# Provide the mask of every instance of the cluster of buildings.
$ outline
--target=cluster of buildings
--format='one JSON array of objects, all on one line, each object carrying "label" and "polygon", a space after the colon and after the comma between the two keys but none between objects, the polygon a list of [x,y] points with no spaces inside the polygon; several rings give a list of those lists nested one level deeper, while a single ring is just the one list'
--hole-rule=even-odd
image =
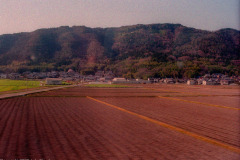
[{"label": "cluster of buildings", "polygon": [[30,80],[39,79],[46,79],[46,84],[60,84],[63,82],[61,81],[70,82],[80,82],[101,83],[105,83],[110,82],[114,84],[126,83],[131,84],[137,84],[158,83],[174,84],[179,83],[185,83],[189,85],[221,85],[240,84],[240,77],[236,76],[229,77],[223,74],[211,74],[213,75],[207,74],[198,78],[187,79],[159,78],[148,78],[148,80],[138,79],[134,79],[116,78],[113,73],[112,71],[98,71],[93,75],[82,75],[76,72],[75,72],[71,69],[70,69],[66,72],[62,71],[42,72],[25,72],[21,74],[17,73],[13,73],[7,74],[0,73],[0,79],[12,79],[16,80],[25,79],[32,79]]},{"label": "cluster of buildings", "polygon": [[225,85],[236,84],[240,84],[240,77],[236,76],[229,77],[223,74],[218,73],[216,74],[211,74],[213,75],[208,74],[204,75],[204,76],[197,79],[189,79],[187,82],[188,85]]},{"label": "cluster of buildings", "polygon": [[236,76],[227,77],[229,76],[226,75],[217,73],[215,74],[211,74],[213,75],[207,74],[203,76],[198,78],[184,79],[179,79],[167,78],[159,80],[160,83],[174,84],[181,83],[186,83],[188,85],[227,85],[236,84],[240,84],[240,77]]},{"label": "cluster of buildings", "polygon": [[240,84],[240,77],[236,76],[229,77],[223,74],[216,73],[216,74],[209,75],[211,74],[207,74],[203,76],[198,78],[184,79],[165,78],[148,78],[148,80],[136,79],[115,78],[111,82],[115,84],[120,83],[145,83],[143,84],[152,83],[156,83],[175,84],[180,84],[197,85],[233,85]]},{"label": "cluster of buildings", "polygon": [[4,73],[0,73],[0,79],[4,79],[21,80],[27,79],[32,80],[39,80],[44,79],[46,80],[46,84],[62,84],[63,81],[68,82],[89,82],[98,81],[102,82],[111,81],[114,77],[114,73],[113,75],[112,71],[108,71],[104,72],[105,71],[99,71],[94,74],[96,75],[81,75],[81,74],[76,72],[71,69],[70,69],[66,72],[62,71],[42,72],[29,72],[29,71],[21,73],[10,73],[8,74]]}]

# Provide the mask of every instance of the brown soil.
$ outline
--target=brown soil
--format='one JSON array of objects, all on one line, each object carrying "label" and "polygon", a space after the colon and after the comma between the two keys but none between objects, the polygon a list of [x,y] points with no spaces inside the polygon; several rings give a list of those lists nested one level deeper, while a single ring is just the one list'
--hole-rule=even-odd
[{"label": "brown soil", "polygon": [[[228,149],[199,140],[192,137],[150,122],[128,113],[124,112],[87,98],[85,96],[91,96],[97,99],[117,106],[133,112],[168,124],[215,140],[233,147],[240,148],[239,111],[196,104],[155,97],[159,95],[173,94],[180,95],[184,93],[163,93],[167,91],[152,90],[140,88],[110,89],[99,89],[75,87],[40,93],[27,96],[0,100],[0,159],[77,159],[183,159],[202,159],[200,160],[225,159],[238,160],[240,155]],[[206,101],[210,103],[217,102],[218,98],[221,99],[223,104],[234,108],[236,101],[229,96],[224,96],[224,100],[220,97],[215,97],[214,101]],[[235,94],[238,92],[234,89],[217,89],[220,94]],[[154,88],[175,91],[174,87],[168,87],[154,86]],[[203,97],[195,97],[197,101],[205,101]],[[210,94],[204,89],[197,89],[206,94]],[[179,89],[178,90],[185,91],[184,88]]]}]

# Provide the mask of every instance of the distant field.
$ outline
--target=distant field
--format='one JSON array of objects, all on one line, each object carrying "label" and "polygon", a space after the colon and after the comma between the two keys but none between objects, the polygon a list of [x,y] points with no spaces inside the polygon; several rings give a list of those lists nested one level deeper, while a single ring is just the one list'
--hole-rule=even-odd
[{"label": "distant field", "polygon": [[130,86],[120,85],[106,84],[89,84],[84,86],[91,87],[104,88],[127,88]]},{"label": "distant field", "polygon": [[39,87],[40,85],[40,81],[33,81],[17,80],[9,80],[3,79],[5,80],[0,80],[0,92],[9,91],[10,91],[25,89]]}]

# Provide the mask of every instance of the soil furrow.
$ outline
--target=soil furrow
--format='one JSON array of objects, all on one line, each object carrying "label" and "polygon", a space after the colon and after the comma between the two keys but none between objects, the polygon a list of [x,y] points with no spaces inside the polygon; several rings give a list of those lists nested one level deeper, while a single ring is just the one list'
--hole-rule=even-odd
[{"label": "soil furrow", "polygon": [[[72,105],[68,103],[68,107],[61,105],[60,109],[64,112],[61,113],[69,113],[67,114],[63,117],[66,117],[66,120],[68,116],[69,118],[69,114],[71,112],[69,112],[70,108]],[[83,124],[78,122],[80,121],[78,120],[72,121],[72,126],[80,126]],[[96,142],[99,140],[95,139],[95,136],[91,136],[90,140],[92,140]],[[113,154],[113,152],[109,151],[111,152],[106,152],[104,153],[109,153],[106,155],[104,156],[113,157],[115,156],[111,155],[107,155],[110,153]],[[88,136],[85,136],[84,139],[80,139],[80,140],[78,139],[80,138],[76,137],[79,141],[83,140],[86,141],[87,138],[88,140]],[[80,133],[85,132],[87,131],[85,127],[81,127],[85,129],[83,132],[81,129]],[[76,132],[79,132],[79,127],[74,128],[78,131]],[[65,125],[69,127],[70,130],[72,128],[67,124]],[[85,133],[85,135],[89,135],[89,131],[88,133]],[[88,152],[89,151],[85,149],[86,147],[83,148]],[[87,122],[89,123],[89,121],[84,121]],[[95,157],[97,158],[97,157],[99,158],[100,156]],[[86,117],[83,118],[86,119]],[[71,118],[72,120],[74,119],[72,118]],[[82,144],[81,144],[82,146],[84,145]],[[104,145],[101,146],[104,147]],[[79,115],[78,118],[79,120]],[[76,123],[75,125],[73,124]],[[69,121],[71,121],[70,119]],[[82,120],[81,122],[83,122]],[[95,151],[94,153],[96,153]],[[74,130],[73,131],[74,133]]]},{"label": "soil furrow", "polygon": [[[75,114],[79,112],[79,108],[82,108],[82,105],[78,106],[74,105],[73,105],[69,105],[67,109],[66,107],[65,110],[72,113],[72,118],[76,123],[76,125],[80,125],[84,127],[81,128],[84,128],[87,133],[86,134],[90,136],[90,137],[94,139],[94,137],[99,137],[99,136],[103,138],[104,140],[102,142],[95,139],[95,141],[98,141],[103,146],[105,145],[101,143],[103,142],[107,142],[113,146],[115,146],[118,150],[118,152],[122,152],[120,151],[122,150],[113,143],[108,140],[108,138],[106,138],[102,137],[99,133],[99,131],[95,131],[97,130],[93,128],[95,127],[89,127],[92,126],[88,124],[93,120],[91,120],[91,116],[85,116],[83,115],[87,115],[86,110],[89,108],[84,108],[84,112],[80,112],[79,114],[81,115]],[[112,147],[107,149],[112,150],[114,151],[114,147]],[[79,116],[81,116],[81,121],[79,121]],[[74,104],[82,104],[77,102],[77,103]],[[93,132],[94,134],[94,135],[92,134]],[[73,106],[74,106],[74,110],[73,107]],[[83,111],[82,109],[81,111]],[[75,117],[77,118],[74,118]],[[115,151],[116,153],[116,150]]]},{"label": "soil furrow", "polygon": [[[59,117],[58,114],[59,111],[57,112],[52,108],[56,107],[58,108],[55,104],[50,107],[48,106],[48,102],[47,104],[44,98],[42,101],[43,106],[47,107],[42,109],[44,110],[43,111],[48,118],[49,116],[50,122],[51,122],[56,125],[56,130],[58,130],[62,135],[63,136],[62,139],[67,147],[68,148],[65,148],[66,154],[68,151],[66,149],[70,150],[71,150],[73,155],[69,154],[68,155],[68,159],[74,159],[78,158],[81,159],[81,156],[77,150],[77,149],[74,145],[70,139],[71,136],[67,136],[67,133],[65,133],[70,131],[68,130],[66,130],[63,126],[63,122],[61,118],[61,114]],[[52,128],[53,130],[55,129],[53,128]],[[57,115],[57,119],[56,117]],[[60,123],[61,121],[61,125]]]},{"label": "soil furrow", "polygon": [[[3,141],[6,141],[5,146],[4,152],[6,160],[7,159],[12,159],[17,158],[16,156],[16,152],[12,152],[13,148],[15,148],[16,142],[16,137],[17,137],[19,133],[17,129],[22,124],[19,124],[20,118],[22,112],[22,108],[21,105],[18,107],[14,107],[17,109],[13,112],[14,114],[15,115],[11,115],[11,119],[9,121],[8,128],[6,128],[5,132],[5,136],[3,136]],[[19,99],[18,103],[21,104],[22,104],[24,100],[23,99]]]},{"label": "soil furrow", "polygon": [[39,125],[38,125],[40,129],[39,131],[40,135],[41,143],[43,151],[43,156],[48,159],[57,159],[57,155],[58,157],[60,153],[54,152],[54,146],[56,145],[51,142],[52,137],[50,137],[51,133],[51,128],[49,127],[50,121],[49,122],[47,121],[46,123],[46,116],[43,111],[44,105],[42,103],[41,99],[37,99],[36,102],[36,112],[38,115],[37,123],[39,123]]},{"label": "soil furrow", "polygon": [[15,158],[25,158],[29,159],[29,155],[27,155],[27,151],[26,146],[28,145],[28,141],[26,139],[28,135],[26,134],[27,130],[26,125],[29,123],[25,117],[26,117],[26,114],[28,106],[27,101],[29,100],[25,98],[23,98],[24,102],[20,104],[23,105],[19,107],[21,107],[21,114],[18,121],[19,123],[19,127],[16,132],[17,132],[17,136],[15,141],[16,145],[15,151],[14,152],[16,153]]},{"label": "soil furrow", "polygon": [[[151,155],[147,155],[149,154],[144,151],[147,149],[143,149],[143,150],[136,145],[132,144],[131,144],[128,142],[137,141],[136,135],[135,135],[132,133],[131,133],[132,127],[127,128],[129,129],[124,128],[127,126],[122,126],[122,128],[120,128],[124,130],[124,132],[122,132],[122,134],[118,132],[114,132],[112,129],[113,132],[104,132],[105,133],[101,135],[104,135],[109,138],[110,138],[109,134],[112,133],[114,134],[110,135],[113,137],[113,142],[118,143],[116,144],[121,144],[122,141],[123,143],[122,147],[128,150],[129,153],[135,154],[140,153],[145,156],[149,158],[151,157]],[[95,126],[96,124],[103,127],[95,128],[97,127],[92,128],[93,132],[94,131],[96,137],[98,135],[96,130],[102,130],[102,129],[99,128],[103,128],[103,131],[105,127],[108,128],[107,126],[103,126],[101,125],[105,123],[96,123],[88,126]],[[90,114],[96,115],[96,114],[93,109],[88,111],[90,112],[89,113],[85,112],[86,115],[92,115]],[[148,147],[151,149],[151,153],[152,151],[156,152],[156,149],[150,146]],[[91,116],[87,117],[86,116],[86,120],[91,122]],[[104,120],[105,119],[103,114],[101,114],[102,116],[98,118]],[[130,129],[130,133],[128,136],[124,136],[125,134],[123,133],[128,133]],[[111,121],[105,120],[109,122],[108,125],[111,125]],[[127,143],[129,144],[127,145],[123,145]],[[99,112],[98,115],[99,116],[100,116]],[[146,138],[142,137],[140,138],[144,138],[144,139]],[[157,154],[160,155],[160,153]],[[116,130],[120,130],[118,129],[117,129]],[[85,109],[84,111],[86,111]],[[113,127],[112,125],[111,127]]]},{"label": "soil furrow", "polygon": [[1,128],[0,133],[0,143],[2,139],[1,138],[3,137],[4,129],[5,131],[6,127],[10,126],[8,124],[11,122],[9,121],[13,119],[10,119],[14,117],[13,116],[14,112],[17,108],[14,106],[18,104],[18,99],[14,99],[14,101],[13,102],[9,102],[9,105],[6,106],[10,106],[5,108],[7,109],[3,111],[5,111],[3,114],[2,112],[0,124],[1,127],[0,130]]},{"label": "soil furrow", "polygon": [[[83,144],[81,141],[81,138],[78,137],[80,137],[84,134],[83,127],[82,129],[81,125],[76,125],[74,124],[74,120],[71,118],[68,117],[72,117],[69,113],[69,111],[67,110],[63,110],[63,108],[67,107],[68,109],[70,104],[63,100],[58,98],[59,99],[58,103],[55,104],[53,108],[55,108],[57,109],[53,111],[55,112],[57,110],[59,114],[56,115],[59,117],[64,117],[64,120],[61,121],[61,125],[65,127],[67,127],[68,132],[71,131],[71,136],[73,140],[74,138],[74,143],[78,142],[78,147],[76,148],[80,151],[76,151],[78,152],[82,151],[81,152],[83,155],[84,156],[90,157],[92,159],[96,159]],[[49,100],[47,101],[52,101],[50,100]],[[53,101],[55,100],[54,98]],[[76,127],[73,127],[74,126]]]},{"label": "soil furrow", "polygon": [[29,154],[31,159],[46,159],[43,149],[44,145],[42,144],[40,132],[39,119],[38,117],[39,115],[36,108],[36,101],[34,97],[33,99],[29,99],[29,116],[28,134],[29,147],[28,154]]}]

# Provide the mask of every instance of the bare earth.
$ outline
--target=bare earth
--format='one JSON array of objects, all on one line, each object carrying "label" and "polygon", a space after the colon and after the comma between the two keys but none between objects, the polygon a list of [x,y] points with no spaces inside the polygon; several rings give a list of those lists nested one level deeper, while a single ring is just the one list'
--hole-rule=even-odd
[{"label": "bare earth", "polygon": [[240,123],[239,87],[233,86],[203,86],[171,85],[133,85],[133,88],[92,88],[78,87],[61,89],[57,90],[31,94],[26,96],[4,99],[0,100],[0,159],[95,159],[159,159],[163,160],[168,159],[172,160],[178,159],[184,160],[188,159],[199,160],[240,160]]}]

